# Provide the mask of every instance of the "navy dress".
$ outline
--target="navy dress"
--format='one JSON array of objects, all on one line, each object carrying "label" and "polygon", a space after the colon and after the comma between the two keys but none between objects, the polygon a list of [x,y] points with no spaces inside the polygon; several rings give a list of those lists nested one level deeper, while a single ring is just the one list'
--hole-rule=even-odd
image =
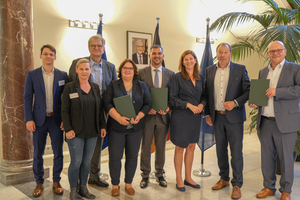
[{"label": "navy dress", "polygon": [[186,105],[190,103],[196,106],[202,103],[205,107],[205,101],[201,97],[203,89],[203,80],[201,75],[200,80],[196,81],[196,85],[194,88],[193,82],[190,80],[185,81],[182,77],[181,72],[175,74],[174,78],[172,79],[170,91],[170,101],[173,108],[171,115],[170,130],[170,137],[173,144],[180,147],[185,148],[191,143],[198,143],[199,139],[201,119],[201,114],[194,114]]}]

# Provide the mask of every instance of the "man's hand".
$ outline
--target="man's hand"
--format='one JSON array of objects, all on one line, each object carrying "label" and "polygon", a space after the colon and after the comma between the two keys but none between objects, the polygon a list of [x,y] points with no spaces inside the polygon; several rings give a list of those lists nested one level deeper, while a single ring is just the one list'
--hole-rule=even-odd
[{"label": "man's hand", "polygon": [[235,102],[233,101],[228,101],[222,104],[226,110],[231,111],[235,106]]},{"label": "man's hand", "polygon": [[166,115],[169,111],[170,110],[168,106],[166,112],[162,111],[164,110],[160,110],[158,113],[161,115]]},{"label": "man's hand", "polygon": [[35,131],[36,130],[36,126],[34,122],[35,121],[29,121],[27,122],[26,123],[26,127],[28,131]]},{"label": "man's hand", "polygon": [[148,114],[151,115],[155,115],[156,113],[156,111],[152,108]]},{"label": "man's hand", "polygon": [[266,96],[269,98],[275,96],[276,96],[276,88],[270,88],[266,90]]},{"label": "man's hand", "polygon": [[206,122],[209,126],[213,126],[212,121],[210,116],[208,116],[210,115],[206,116]]},{"label": "man's hand", "polygon": [[249,107],[252,108],[257,108],[259,107],[254,104],[250,104]]},{"label": "man's hand", "polygon": [[62,121],[61,124],[60,129],[63,130],[64,130],[63,123]]}]

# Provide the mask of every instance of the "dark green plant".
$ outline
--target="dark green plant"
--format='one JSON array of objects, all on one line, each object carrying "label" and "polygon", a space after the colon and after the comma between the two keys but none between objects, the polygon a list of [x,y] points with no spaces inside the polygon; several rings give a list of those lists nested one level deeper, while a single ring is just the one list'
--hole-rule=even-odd
[{"label": "dark green plant", "polygon": [[286,0],[292,5],[293,9],[280,8],[274,0],[236,0],[243,3],[253,1],[258,1],[263,2],[268,6],[265,10],[258,14],[254,14],[243,12],[234,12],[228,13],[220,17],[209,26],[211,31],[215,30],[224,32],[231,29],[235,25],[251,22],[257,22],[258,24],[248,35],[245,39],[236,36],[238,41],[234,44],[231,44],[232,48],[232,60],[242,60],[255,53],[268,60],[266,53],[270,42],[277,40],[283,41],[287,50],[286,60],[299,63],[300,59],[299,51],[300,49],[300,24],[299,26],[300,18],[300,0]]}]

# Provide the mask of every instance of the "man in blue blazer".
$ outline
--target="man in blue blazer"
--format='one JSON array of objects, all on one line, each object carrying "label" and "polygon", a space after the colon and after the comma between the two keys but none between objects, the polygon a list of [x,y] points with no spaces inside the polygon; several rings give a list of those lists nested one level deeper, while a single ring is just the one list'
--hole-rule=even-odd
[{"label": "man in blue blazer", "polygon": [[216,142],[216,148],[218,161],[220,180],[211,188],[214,190],[218,190],[229,185],[229,172],[228,143],[231,151],[231,165],[233,173],[233,177],[231,183],[233,187],[231,196],[233,199],[237,199],[241,197],[241,193],[240,189],[243,183],[243,156],[242,152],[243,130],[243,123],[246,119],[245,109],[244,105],[249,96],[250,82],[245,66],[230,62],[231,54],[231,46],[226,43],[220,43],[217,48],[217,53],[218,63],[207,68],[206,69],[205,91],[205,95],[207,99],[207,105],[205,111],[207,123],[212,126],[213,124]]},{"label": "man in blue blazer", "polygon": [[[100,91],[101,96],[108,86],[112,80],[118,80],[115,65],[101,58],[105,50],[105,40],[100,34],[90,37],[88,44],[88,48],[90,53],[90,57],[83,57],[90,60],[91,64],[92,72],[90,76],[89,80],[99,85]],[[103,141],[102,137],[98,137],[98,138],[91,161],[90,172],[88,183],[91,184],[95,184],[101,187],[108,187],[109,184],[104,180],[99,177],[101,166],[101,153]],[[78,58],[73,61],[69,70],[69,77],[70,81],[75,81],[78,77],[76,71],[76,65],[78,61],[83,58]]]},{"label": "man in blue blazer", "polygon": [[63,189],[59,183],[61,178],[60,175],[63,168],[63,128],[61,116],[61,96],[65,85],[68,81],[67,73],[54,68],[54,62],[56,58],[56,51],[54,47],[47,44],[42,47],[40,57],[42,60],[42,66],[34,70],[28,72],[25,82],[24,93],[24,111],[26,127],[28,130],[33,132],[33,143],[34,149],[33,166],[33,170],[37,185],[33,192],[33,196],[37,197],[41,195],[43,190],[44,176],[43,158],[46,142],[48,131],[50,136],[52,148],[54,156],[53,171],[53,189],[55,193],[60,195],[63,194]]},{"label": "man in blue blazer", "polygon": [[[268,98],[268,106],[260,106],[259,108],[257,120],[257,129],[259,132],[259,137],[261,144],[261,166],[263,177],[263,184],[264,188],[257,194],[257,198],[264,198],[275,195],[276,173],[276,168],[277,162],[276,156],[278,155],[281,172],[280,184],[281,200],[289,200],[291,199],[290,195],[294,177],[294,158],[293,154],[297,138],[297,133],[300,129],[300,65],[298,64],[285,61],[286,51],[284,44],[280,41],[274,41],[269,44],[269,48],[267,54],[271,61],[268,66],[260,70],[259,75],[259,79],[270,79],[270,84],[269,89],[266,90],[266,95]],[[250,107],[257,108],[257,106],[252,104]]]}]

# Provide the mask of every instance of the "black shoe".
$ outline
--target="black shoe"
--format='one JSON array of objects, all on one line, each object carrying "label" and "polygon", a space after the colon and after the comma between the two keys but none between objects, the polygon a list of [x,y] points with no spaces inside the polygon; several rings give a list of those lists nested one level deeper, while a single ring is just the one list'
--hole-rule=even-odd
[{"label": "black shoe", "polygon": [[150,177],[146,177],[145,179],[144,177],[140,183],[140,187],[142,188],[146,188],[148,186],[149,178]]},{"label": "black shoe", "polygon": [[158,182],[160,186],[165,187],[167,187],[167,183],[163,176],[159,177],[156,177],[156,181]]},{"label": "black shoe", "polygon": [[88,180],[88,184],[95,184],[100,187],[108,187],[109,185],[105,180],[101,180],[100,178],[96,179],[90,179]]},{"label": "black shoe", "polygon": [[76,187],[72,188],[71,187],[70,198],[72,200],[83,200],[80,195],[76,192]]},{"label": "black shoe", "polygon": [[88,191],[90,190],[88,190],[86,185],[81,185],[79,190],[79,194],[82,198],[83,197],[90,199],[95,199],[96,198],[94,194],[93,196],[93,194]]}]

